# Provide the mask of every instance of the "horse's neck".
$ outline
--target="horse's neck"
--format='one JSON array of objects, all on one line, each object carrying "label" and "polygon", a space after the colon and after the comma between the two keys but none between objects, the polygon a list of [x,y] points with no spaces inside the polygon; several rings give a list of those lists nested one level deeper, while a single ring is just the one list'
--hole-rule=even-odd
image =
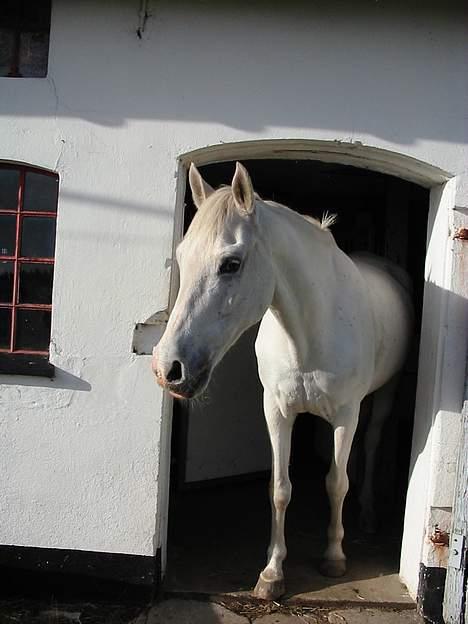
[{"label": "horse's neck", "polygon": [[[337,254],[341,254],[330,234],[311,224],[301,217],[283,208],[263,204],[259,212],[260,229],[271,254],[276,280],[276,285],[271,307],[274,314],[294,345],[295,350],[317,346],[311,344],[310,327],[316,327],[315,341],[320,342],[321,329],[329,323],[332,315],[330,310],[334,304]],[[300,360],[305,355],[298,352],[297,356]]]}]

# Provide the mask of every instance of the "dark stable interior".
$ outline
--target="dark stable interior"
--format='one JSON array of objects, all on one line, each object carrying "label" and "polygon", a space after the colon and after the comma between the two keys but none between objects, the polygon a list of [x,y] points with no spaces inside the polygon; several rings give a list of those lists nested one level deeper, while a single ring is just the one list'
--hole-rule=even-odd
[{"label": "dark stable interior", "polygon": [[[319,218],[326,212],[338,215],[332,231],[338,244],[345,252],[366,251],[390,258],[408,271],[412,279],[417,320],[413,345],[403,372],[392,414],[385,424],[376,465],[376,508],[379,521],[377,533],[368,536],[359,528],[357,496],[363,470],[361,447],[372,399],[364,400],[349,465],[350,489],[344,506],[345,548],[349,564],[348,578],[359,579],[398,573],[411,442],[417,373],[417,362],[422,304],[429,196],[428,190],[399,178],[354,167],[308,160],[244,160],[255,189],[262,198],[275,200],[301,213]],[[175,403],[173,422],[168,557],[166,584],[168,590],[208,593],[246,592],[254,586],[259,571],[264,566],[270,531],[270,507],[268,499],[268,474],[257,474],[189,484],[184,481],[185,443],[187,411],[183,404]],[[299,414],[294,427],[290,468],[293,493],[286,520],[288,555],[285,566],[288,595],[304,594],[340,583],[341,579],[325,579],[317,573],[318,562],[325,547],[328,506],[324,483],[332,441],[331,428],[314,415]],[[199,167],[200,172],[214,188],[231,182],[236,163],[226,162]],[[187,183],[185,222],[186,229],[195,211]]]}]

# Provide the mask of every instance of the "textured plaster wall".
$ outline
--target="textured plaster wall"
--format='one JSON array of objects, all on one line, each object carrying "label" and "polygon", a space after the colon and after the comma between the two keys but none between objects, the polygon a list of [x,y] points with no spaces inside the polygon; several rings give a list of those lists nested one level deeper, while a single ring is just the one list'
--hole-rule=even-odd
[{"label": "textured plaster wall", "polygon": [[[150,375],[148,357],[131,355],[133,327],[167,305],[169,287],[178,155],[209,145],[266,138],[295,138],[358,142],[415,157],[457,175],[457,204],[466,206],[467,133],[464,125],[468,96],[465,67],[468,39],[460,2],[415,9],[392,2],[340,4],[332,2],[242,5],[214,2],[192,3],[162,1],[153,4],[141,41],[137,36],[139,1],[104,2],[54,0],[48,79],[0,79],[0,159],[29,162],[59,172],[60,190],[51,353],[58,372],[53,382],[3,376],[0,390],[1,438],[0,543],[151,554],[162,538],[157,527],[161,395]],[[414,585],[415,564],[410,581]]]}]

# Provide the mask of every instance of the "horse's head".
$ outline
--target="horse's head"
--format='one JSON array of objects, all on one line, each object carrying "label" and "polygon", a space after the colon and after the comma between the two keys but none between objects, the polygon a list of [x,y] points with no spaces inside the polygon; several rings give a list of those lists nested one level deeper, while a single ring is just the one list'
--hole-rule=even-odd
[{"label": "horse's head", "polygon": [[207,385],[213,369],[244,331],[261,319],[272,299],[274,286],[273,274],[267,251],[258,232],[255,196],[250,178],[245,168],[238,162],[231,187],[223,187],[215,191],[204,181],[195,166],[191,165],[189,179],[194,202],[198,210],[176,254],[180,272],[180,289],[164,335],[153,353],[152,365],[159,384],[178,397],[190,398],[202,392]]}]

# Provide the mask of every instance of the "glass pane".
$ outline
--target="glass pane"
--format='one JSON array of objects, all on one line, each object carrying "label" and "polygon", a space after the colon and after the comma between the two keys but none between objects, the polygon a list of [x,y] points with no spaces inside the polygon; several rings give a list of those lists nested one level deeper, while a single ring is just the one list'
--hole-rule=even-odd
[{"label": "glass pane", "polygon": [[23,206],[23,210],[28,211],[41,211],[56,212],[57,203],[58,179],[49,175],[27,172],[25,178],[25,188]]},{"label": "glass pane", "polygon": [[0,169],[0,210],[16,210],[18,201],[19,172],[17,170],[4,168],[6,169]]},{"label": "glass pane", "polygon": [[0,261],[0,303],[13,303],[13,291],[14,269],[14,263],[6,261]]},{"label": "glass pane", "polygon": [[52,299],[53,265],[30,263],[21,263],[20,268],[19,291],[19,303],[51,304]]},{"label": "glass pane", "polygon": [[19,71],[20,75],[24,77],[45,77],[47,73],[49,38],[49,32],[22,32],[20,38]]},{"label": "glass pane", "polygon": [[0,348],[7,349],[11,348],[10,347],[11,318],[12,309],[0,308]]},{"label": "glass pane", "polygon": [[[51,0],[30,0],[26,2],[27,6],[27,11],[21,11],[21,30],[24,32],[48,32],[50,28],[51,4]],[[18,0],[6,0],[15,6],[18,4]]]},{"label": "glass pane", "polygon": [[0,76],[8,76],[12,67],[14,52],[14,45],[15,37],[12,29],[6,28],[0,28]]},{"label": "glass pane", "polygon": [[49,347],[50,338],[51,316],[51,312],[42,310],[24,310],[18,309],[16,313],[16,335],[15,348],[18,350],[36,350],[47,351]]},{"label": "glass pane", "polygon": [[54,256],[55,242],[55,219],[52,217],[24,217],[22,221],[21,248],[20,252],[22,257],[45,258],[51,258]]},{"label": "glass pane", "polygon": [[15,256],[16,227],[16,215],[0,215],[0,256]]}]

